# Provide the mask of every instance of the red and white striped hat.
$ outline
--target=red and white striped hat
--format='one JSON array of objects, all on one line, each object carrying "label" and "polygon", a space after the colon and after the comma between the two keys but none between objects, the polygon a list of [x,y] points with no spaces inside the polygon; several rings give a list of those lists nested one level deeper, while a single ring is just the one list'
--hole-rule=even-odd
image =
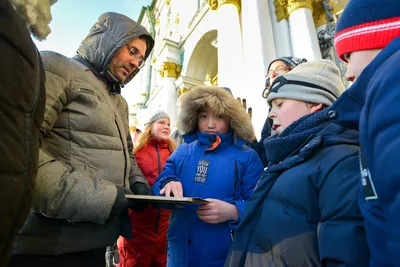
[{"label": "red and white striped hat", "polygon": [[345,63],[344,55],[356,51],[376,49],[384,48],[388,44],[395,38],[400,36],[400,4],[399,0],[350,0],[339,19],[336,29],[335,42],[335,48],[338,55]]}]

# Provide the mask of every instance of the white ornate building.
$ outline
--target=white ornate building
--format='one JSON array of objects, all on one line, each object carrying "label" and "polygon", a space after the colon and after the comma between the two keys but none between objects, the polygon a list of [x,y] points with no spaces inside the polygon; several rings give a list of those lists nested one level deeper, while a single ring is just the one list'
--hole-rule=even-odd
[{"label": "white ornate building", "polygon": [[296,56],[311,60],[330,57],[338,63],[331,47],[332,28],[334,29],[334,18],[338,15],[349,0],[153,0],[150,6],[143,8],[138,20],[154,37],[156,42],[155,47],[144,68],[123,92],[129,103],[133,120],[136,116],[139,120],[149,110],[163,109],[169,113],[174,124],[177,114],[177,97],[196,85],[209,84],[230,88],[235,96],[245,101],[252,118],[256,133],[259,135],[266,117],[268,109],[265,100],[261,96],[265,82],[265,76],[270,61],[281,56]]}]

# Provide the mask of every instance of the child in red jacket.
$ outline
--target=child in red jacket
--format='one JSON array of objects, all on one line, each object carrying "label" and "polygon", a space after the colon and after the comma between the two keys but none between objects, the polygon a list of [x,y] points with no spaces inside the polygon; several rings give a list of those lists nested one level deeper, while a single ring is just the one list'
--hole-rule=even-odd
[{"label": "child in red jacket", "polygon": [[[169,222],[170,211],[156,208],[150,205],[142,212],[137,212],[129,211],[129,215],[132,226],[133,235],[133,239],[129,240],[121,236],[117,241],[120,258],[120,262],[117,267],[130,267],[135,266],[139,267],[160,266],[166,266],[166,234]],[[155,180],[162,170],[167,159],[176,148],[175,142],[169,138],[171,129],[169,115],[163,111],[156,111],[145,125],[146,126],[143,132],[138,138],[134,151],[138,166],[147,180],[151,187]]]}]

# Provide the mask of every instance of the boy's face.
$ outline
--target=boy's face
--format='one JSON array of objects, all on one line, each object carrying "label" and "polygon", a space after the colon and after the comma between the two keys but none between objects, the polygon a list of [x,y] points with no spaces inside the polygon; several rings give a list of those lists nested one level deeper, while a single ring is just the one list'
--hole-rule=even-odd
[{"label": "boy's face", "polygon": [[214,111],[211,109],[207,107],[208,108],[205,108],[199,112],[197,117],[198,121],[198,128],[201,133],[205,133],[216,134],[216,133],[225,134],[229,132],[229,118],[220,115],[216,115]]},{"label": "boy's face", "polygon": [[300,118],[304,116],[312,113],[319,110],[323,108],[322,104],[309,104],[305,102],[291,99],[278,98],[271,101],[271,109],[268,116],[273,120],[272,130],[279,134],[291,124]]},{"label": "boy's face", "polygon": [[379,53],[382,49],[373,49],[375,50],[370,50],[356,51],[349,54],[344,55],[345,60],[348,62],[347,67],[347,71],[345,75],[345,79],[348,81],[354,82],[360,75],[361,73],[369,64]]}]

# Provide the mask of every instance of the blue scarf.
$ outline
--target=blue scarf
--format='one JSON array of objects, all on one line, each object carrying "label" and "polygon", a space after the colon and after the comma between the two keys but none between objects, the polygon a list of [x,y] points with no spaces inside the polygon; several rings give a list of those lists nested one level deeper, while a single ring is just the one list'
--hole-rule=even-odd
[{"label": "blue scarf", "polygon": [[286,158],[295,153],[302,147],[320,131],[327,126],[329,122],[324,116],[325,112],[321,111],[301,117],[290,125],[279,135],[275,135],[268,138],[263,142],[266,148],[266,152],[269,160],[269,166],[276,164],[282,161]]}]

